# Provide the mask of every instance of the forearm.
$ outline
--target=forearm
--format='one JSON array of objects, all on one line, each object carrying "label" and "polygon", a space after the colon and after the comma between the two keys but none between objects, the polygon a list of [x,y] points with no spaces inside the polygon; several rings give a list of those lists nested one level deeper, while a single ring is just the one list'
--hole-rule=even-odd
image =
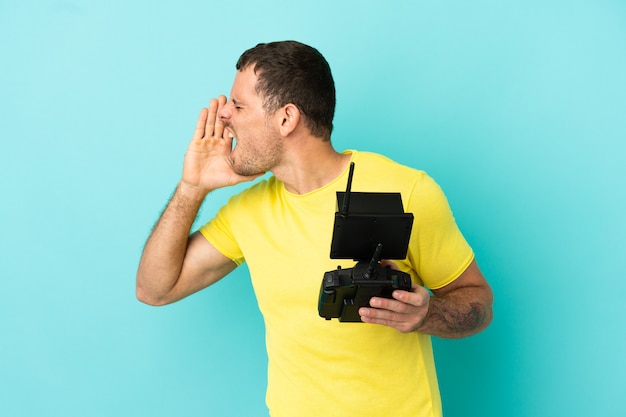
[{"label": "forearm", "polygon": [[417,330],[423,333],[431,334],[443,338],[460,338],[469,336],[484,330],[492,320],[492,296],[490,290],[478,287],[466,287],[440,297],[434,295],[430,298],[428,312],[423,322]]},{"label": "forearm", "polygon": [[147,241],[138,267],[136,284],[137,298],[142,301],[151,304],[158,304],[160,299],[174,287],[181,273],[189,238],[191,228],[206,194],[191,186],[181,181],[178,185],[171,199],[151,233]]}]

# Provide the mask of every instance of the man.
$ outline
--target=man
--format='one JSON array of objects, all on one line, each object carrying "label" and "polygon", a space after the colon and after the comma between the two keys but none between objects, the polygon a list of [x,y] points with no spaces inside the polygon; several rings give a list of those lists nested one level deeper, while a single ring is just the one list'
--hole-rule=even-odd
[{"label": "man", "polygon": [[[265,321],[269,363],[267,401],[272,416],[438,416],[442,414],[429,335],[452,338],[468,336],[484,329],[491,320],[492,294],[475,261],[472,250],[458,230],[442,191],[425,173],[397,164],[379,155],[354,151],[336,152],[330,142],[335,102],[334,84],[328,63],[317,50],[301,43],[290,41],[256,45],[240,57],[229,101],[222,95],[201,111],[195,131],[184,160],[182,178],[146,244],[137,273],[137,298],[150,305],[161,305],[177,301],[218,281],[245,261],[249,267],[257,299]],[[415,215],[408,256],[403,260],[386,263],[412,275],[413,291],[395,291],[392,299],[374,297],[360,312],[363,323],[342,323],[336,320],[327,321],[318,316],[317,303],[323,272],[353,266],[354,262],[331,260],[329,254],[336,205],[335,192],[345,190],[349,162],[356,164],[352,191],[401,192],[406,211]],[[205,197],[216,189],[252,180],[269,171],[274,175],[233,197],[208,224],[190,235],[191,226]]]}]

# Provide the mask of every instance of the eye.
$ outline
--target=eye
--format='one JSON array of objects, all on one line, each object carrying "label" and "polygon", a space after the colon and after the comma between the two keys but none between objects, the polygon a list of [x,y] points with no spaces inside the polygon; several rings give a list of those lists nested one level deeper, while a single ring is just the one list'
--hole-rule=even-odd
[{"label": "eye", "polygon": [[241,110],[242,108],[241,104],[237,101],[233,99],[232,100],[233,105],[236,110]]}]

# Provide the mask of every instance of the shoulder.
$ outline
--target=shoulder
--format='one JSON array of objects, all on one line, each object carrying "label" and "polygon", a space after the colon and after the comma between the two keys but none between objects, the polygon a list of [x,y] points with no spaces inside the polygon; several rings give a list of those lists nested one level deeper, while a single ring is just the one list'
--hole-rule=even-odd
[{"label": "shoulder", "polygon": [[225,206],[231,209],[237,209],[242,208],[247,210],[251,207],[257,206],[265,201],[274,201],[280,192],[282,185],[274,176],[270,176],[255,183],[231,196]]},{"label": "shoulder", "polygon": [[400,192],[406,207],[413,211],[418,212],[440,213],[449,211],[447,199],[439,184],[425,171],[401,164],[383,155],[370,152],[354,152],[355,171],[353,191]]},{"label": "shoulder", "polygon": [[424,180],[428,181],[430,178],[426,172],[397,162],[386,156],[377,153],[357,151],[353,151],[353,162],[355,162],[355,180],[360,177],[369,184],[388,185],[388,187],[396,187],[400,186],[404,188],[408,187],[411,188]]}]

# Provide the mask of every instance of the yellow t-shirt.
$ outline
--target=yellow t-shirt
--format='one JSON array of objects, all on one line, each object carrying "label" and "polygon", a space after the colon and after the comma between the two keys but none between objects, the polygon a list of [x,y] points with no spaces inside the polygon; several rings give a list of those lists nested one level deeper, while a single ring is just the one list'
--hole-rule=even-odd
[{"label": "yellow t-shirt", "polygon": [[[266,343],[269,362],[267,400],[271,415],[275,417],[366,416],[441,416],[441,407],[430,336],[418,333],[404,334],[385,326],[360,323],[342,323],[335,319],[328,321],[318,315],[318,298],[324,272],[336,269],[339,264],[346,269],[355,265],[352,260],[330,260],[330,245],[336,208],[336,191],[345,191],[348,169],[326,186],[305,195],[291,194],[274,177],[260,182],[232,198],[218,213],[214,219],[201,228],[201,233],[223,254],[238,263],[247,262],[258,303],[266,324]],[[400,165],[378,154],[347,151],[355,165],[352,191],[401,192],[405,212],[412,212],[415,218],[407,258],[396,262],[414,281],[431,289],[443,287],[458,277],[472,261],[474,254],[457,227],[445,197],[438,185],[424,172]]]}]

